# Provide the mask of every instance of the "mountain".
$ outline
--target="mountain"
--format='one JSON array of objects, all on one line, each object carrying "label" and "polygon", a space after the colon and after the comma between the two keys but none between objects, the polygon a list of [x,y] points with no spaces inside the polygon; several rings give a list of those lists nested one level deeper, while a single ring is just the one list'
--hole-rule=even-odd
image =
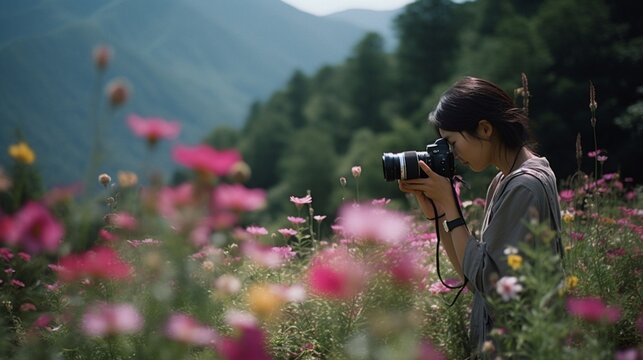
[{"label": "mountain", "polygon": [[[121,169],[140,171],[151,164],[167,170],[171,167],[167,144],[156,150],[162,154],[148,155],[141,141],[135,138],[125,126],[125,116],[133,112],[145,116],[159,116],[182,122],[181,143],[196,143],[217,125],[241,126],[252,101],[264,98],[284,83],[296,68],[309,73],[324,64],[339,62],[349,54],[353,45],[365,34],[365,30],[351,24],[308,14],[277,0],[23,0],[2,2],[0,8],[0,147],[6,149],[21,133],[37,154],[36,164],[50,187],[79,180],[86,169],[97,120],[106,130],[101,136],[107,147],[106,161],[101,170],[112,172]],[[121,109],[109,110],[103,99],[96,117],[92,105],[96,94],[102,91],[107,81],[120,76],[127,78],[133,89],[133,96]],[[109,44],[115,55],[106,72],[99,77],[91,58],[92,49],[99,44]],[[0,164],[7,164],[10,160],[3,149]]]},{"label": "mountain", "polygon": [[387,49],[393,50],[397,44],[397,37],[394,28],[394,19],[403,11],[403,7],[395,10],[381,11],[354,9],[348,10],[326,15],[325,18],[334,20],[355,26],[364,30],[378,33],[384,38]]}]

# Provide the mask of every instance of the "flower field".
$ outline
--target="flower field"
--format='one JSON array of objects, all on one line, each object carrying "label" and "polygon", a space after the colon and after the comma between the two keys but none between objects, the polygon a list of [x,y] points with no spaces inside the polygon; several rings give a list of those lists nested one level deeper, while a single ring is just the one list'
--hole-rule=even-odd
[{"label": "flower field", "polygon": [[[244,186],[249,170],[238,151],[215,149],[206,145],[175,145],[168,156],[191,174],[185,181],[173,184],[130,172],[99,174],[92,165],[83,188],[53,189],[42,194],[29,192],[37,156],[24,140],[8,148],[12,161],[0,175],[0,314],[0,358],[19,359],[467,359],[470,294],[465,290],[451,307],[456,291],[449,289],[459,282],[437,243],[434,225],[414,211],[386,198],[344,201],[335,215],[315,213],[316,194],[290,194],[291,211],[277,228],[251,222],[252,214],[267,208],[266,191]],[[560,183],[565,257],[552,256],[547,245],[504,250],[513,273],[496,280],[496,292],[488,298],[498,313],[491,341],[486,342],[481,357],[552,359],[640,359],[643,327],[642,276],[643,211],[640,186],[616,173],[603,174],[599,166],[609,158],[597,149],[586,155],[595,158],[596,168],[592,175],[579,174]],[[181,125],[161,119],[129,115],[130,130],[156,152],[156,143],[177,137]],[[461,200],[470,229],[478,229],[485,203],[479,198]],[[111,106],[118,106],[128,99],[126,86],[112,83],[108,93]],[[362,167],[350,168],[353,179],[339,178],[337,185],[357,194]],[[547,244],[556,235],[536,223],[529,223],[536,244]],[[92,156],[100,160],[100,146]]]}]

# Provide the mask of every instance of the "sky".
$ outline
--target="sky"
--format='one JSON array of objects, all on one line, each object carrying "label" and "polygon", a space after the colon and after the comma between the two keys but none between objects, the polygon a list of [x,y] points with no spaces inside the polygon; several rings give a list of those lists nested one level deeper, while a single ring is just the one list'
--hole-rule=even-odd
[{"label": "sky", "polygon": [[303,11],[316,15],[321,16],[349,9],[389,10],[400,8],[414,1],[415,0],[281,0]]}]

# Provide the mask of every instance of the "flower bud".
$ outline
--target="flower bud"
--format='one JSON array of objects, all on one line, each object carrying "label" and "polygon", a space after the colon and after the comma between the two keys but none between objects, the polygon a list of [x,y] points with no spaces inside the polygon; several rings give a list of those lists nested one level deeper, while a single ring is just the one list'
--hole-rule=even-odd
[{"label": "flower bud", "polygon": [[344,187],[345,187],[347,183],[347,179],[344,177],[340,177],[339,180],[341,186]]},{"label": "flower bud", "polygon": [[111,178],[108,174],[104,173],[103,173],[99,175],[98,178],[99,183],[106,187],[111,183]]},{"label": "flower bud", "polygon": [[128,100],[130,93],[130,87],[128,83],[125,79],[115,79],[110,82],[107,86],[106,90],[111,106],[115,107],[119,106],[123,104]]},{"label": "flower bud", "polygon": [[94,62],[97,69],[101,71],[105,69],[111,60],[112,54],[111,48],[105,45],[101,45],[94,48],[93,53]]},{"label": "flower bud", "polygon": [[351,170],[352,174],[354,178],[359,178],[359,177],[361,174],[362,169],[361,166],[353,166]]}]

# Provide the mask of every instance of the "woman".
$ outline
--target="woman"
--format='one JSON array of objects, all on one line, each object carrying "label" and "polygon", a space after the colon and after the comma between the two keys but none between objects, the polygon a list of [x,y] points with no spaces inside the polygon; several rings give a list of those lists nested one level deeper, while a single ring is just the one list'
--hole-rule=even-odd
[{"label": "woman", "polygon": [[[443,94],[436,108],[429,116],[429,121],[449,143],[456,159],[476,172],[481,172],[489,166],[495,166],[499,171],[492,181],[487,192],[484,219],[479,240],[474,238],[461,217],[457,201],[454,197],[449,179],[436,174],[422,160],[419,165],[429,176],[425,178],[400,181],[400,190],[413,194],[426,217],[430,219],[438,218],[441,226],[437,229],[449,259],[458,274],[468,281],[468,286],[474,295],[470,325],[471,350],[474,354],[479,352],[493,325],[494,314],[483,297],[495,291],[495,281],[509,273],[504,250],[521,242],[526,242],[529,231],[525,224],[536,216],[538,221],[549,223],[553,230],[560,231],[560,214],[555,176],[545,158],[537,156],[529,147],[528,118],[521,109],[516,108],[510,96],[496,85],[483,79],[468,77],[459,81]],[[562,254],[561,240],[557,237],[552,243],[553,250]]]}]

